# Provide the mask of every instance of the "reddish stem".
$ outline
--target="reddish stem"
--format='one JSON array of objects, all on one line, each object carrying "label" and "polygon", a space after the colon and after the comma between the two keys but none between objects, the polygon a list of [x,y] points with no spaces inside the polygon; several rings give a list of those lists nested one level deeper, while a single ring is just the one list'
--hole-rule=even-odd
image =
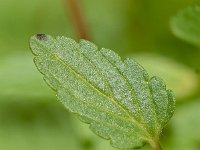
[{"label": "reddish stem", "polygon": [[70,10],[70,11],[74,24],[78,37],[82,39],[90,40],[90,36],[89,35],[88,30],[85,19],[83,13],[82,9],[81,8],[80,0],[64,0],[66,1],[66,5]]}]

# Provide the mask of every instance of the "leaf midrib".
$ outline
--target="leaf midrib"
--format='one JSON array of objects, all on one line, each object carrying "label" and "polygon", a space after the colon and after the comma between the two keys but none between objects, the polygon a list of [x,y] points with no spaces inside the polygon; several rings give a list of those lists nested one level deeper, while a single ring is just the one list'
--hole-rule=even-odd
[{"label": "leaf midrib", "polygon": [[[83,103],[87,105],[92,107],[101,111],[104,111],[112,115],[113,116],[125,121],[126,120],[133,121],[129,118],[122,117],[120,116],[115,114],[111,111],[110,111],[107,109],[101,109],[101,108],[97,106],[92,104],[93,103],[86,103],[85,101],[81,101],[81,103]],[[48,73],[51,77],[52,78],[56,80],[61,86],[59,87],[67,91],[76,98],[80,100],[81,100],[81,98],[76,96],[74,93],[65,86],[63,85],[65,84],[60,83],[62,82],[58,80],[54,75],[55,74],[53,74],[49,72]],[[57,93],[59,90],[59,89],[56,90],[54,89]],[[96,120],[95,120],[96,122],[98,121]],[[43,74],[42,71],[41,73]],[[92,120],[94,120],[93,118]]]},{"label": "leaf midrib", "polygon": [[[101,108],[96,106],[91,103],[87,103],[84,101],[82,101],[80,97],[78,97],[66,87],[51,73],[50,72],[48,73],[52,76],[51,77],[58,81],[58,83],[60,83],[61,87],[66,90],[77,99],[79,99],[81,103],[83,103],[88,106],[101,111],[104,111],[117,118],[121,120],[122,122],[123,120],[126,121],[128,120],[132,122],[132,120],[129,116],[129,118],[122,117],[113,113],[114,112],[107,110],[109,109],[101,109]],[[101,121],[93,119],[94,118],[89,118],[91,119],[97,123],[102,124],[104,124],[109,127],[115,128],[117,130],[122,131],[128,133],[130,132],[130,130],[126,130],[122,127],[112,124],[110,124],[104,121],[101,122]],[[147,138],[140,135],[140,139],[141,138],[145,140],[149,140]],[[92,124],[92,122],[89,123]],[[109,139],[111,139],[110,137]]]}]

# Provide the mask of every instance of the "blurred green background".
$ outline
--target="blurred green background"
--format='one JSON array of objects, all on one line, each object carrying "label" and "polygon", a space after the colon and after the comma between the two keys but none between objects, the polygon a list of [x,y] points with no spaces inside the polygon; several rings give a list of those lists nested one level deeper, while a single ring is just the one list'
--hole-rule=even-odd
[{"label": "blurred green background", "polygon": [[[32,59],[33,57],[29,48],[29,37],[38,33],[46,33],[54,36],[63,35],[74,38],[78,40],[78,35],[76,31],[76,26],[68,0],[34,0],[30,1],[24,0],[0,0],[0,150],[62,150],[115,150],[110,146],[108,141],[103,140],[95,135],[88,129],[88,125],[83,124],[65,109],[56,99],[55,93],[45,84],[40,74],[35,67]],[[129,57],[135,58],[138,62],[144,66],[151,75],[158,75],[166,81],[168,88],[174,90],[177,100],[177,105],[175,113],[172,119],[163,131],[162,140],[163,146],[165,150],[200,150],[200,95],[199,91],[200,55],[200,49],[197,48],[176,38],[171,32],[169,23],[171,17],[175,15],[179,10],[191,5],[200,4],[199,0],[153,0],[149,1],[145,0],[103,0],[99,1],[89,0],[78,0],[90,39],[100,47],[105,47],[114,50],[124,58]],[[143,149],[150,149],[146,145]]]}]

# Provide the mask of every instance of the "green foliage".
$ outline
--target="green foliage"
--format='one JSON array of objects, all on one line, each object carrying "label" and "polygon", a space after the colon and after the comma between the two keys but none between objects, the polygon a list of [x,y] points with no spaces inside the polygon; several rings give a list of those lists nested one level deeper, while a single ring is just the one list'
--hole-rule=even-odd
[{"label": "green foliage", "polygon": [[121,59],[117,54],[110,50],[103,48],[99,51],[95,44],[82,40],[78,43],[69,38],[63,37],[58,37],[55,39],[50,36],[41,34],[32,37],[30,42],[32,51],[36,56],[34,59],[36,65],[38,69],[44,76],[45,81],[57,92],[58,99],[64,104],[67,109],[76,114],[83,121],[90,124],[90,128],[93,132],[102,137],[111,141],[111,145],[118,148],[135,148],[143,146],[145,143],[149,143],[154,149],[159,149],[159,138],[162,130],[173,114],[175,105],[175,100],[171,91],[166,89],[164,82],[160,78],[156,77],[149,78],[148,73],[136,62],[132,59],[127,59],[123,61]]},{"label": "green foliage", "polygon": [[194,6],[196,7],[189,7],[185,9],[180,11],[171,21],[171,26],[173,31],[176,36],[182,39],[194,44],[198,46],[200,46],[200,11],[200,7],[198,6]]},{"label": "green foliage", "polygon": [[[32,1],[22,0],[17,1],[11,0],[0,0],[0,87],[0,150],[59,150],[113,150],[108,140],[102,140],[91,132],[87,124],[82,123],[71,114],[70,114],[55,100],[55,94],[44,82],[41,75],[34,66],[27,42],[30,36],[36,33],[47,33],[51,35],[65,35],[71,37],[76,38],[74,26],[68,6],[59,0],[36,0]],[[196,82],[192,74],[196,74],[199,78],[200,54],[199,48],[173,37],[169,28],[169,18],[175,15],[178,10],[193,5],[199,4],[199,0],[174,0],[162,1],[158,0],[146,1],[139,1],[127,0],[126,2],[119,0],[105,0],[97,1],[85,0],[80,1],[83,13],[92,39],[97,45],[112,48],[122,57],[134,57],[140,55],[140,59],[136,59],[147,71],[151,77],[152,74],[163,78],[168,88],[173,90],[177,98],[176,112],[172,119],[162,133],[163,135],[161,139],[163,145],[163,149],[170,150],[200,150],[200,130],[196,130],[200,125],[199,112],[200,92],[199,79]],[[159,54],[155,57],[151,56],[148,58],[142,54]],[[175,64],[183,65],[186,70],[184,71]],[[148,143],[143,149],[150,150]],[[169,61],[164,61],[166,57]]]}]

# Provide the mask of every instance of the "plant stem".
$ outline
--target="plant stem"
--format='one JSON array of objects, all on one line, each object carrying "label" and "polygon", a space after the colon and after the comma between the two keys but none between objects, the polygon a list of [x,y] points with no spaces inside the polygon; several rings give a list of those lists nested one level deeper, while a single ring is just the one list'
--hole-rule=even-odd
[{"label": "plant stem", "polygon": [[159,141],[157,142],[151,141],[153,142],[149,142],[149,143],[151,146],[153,150],[163,150],[161,145]]},{"label": "plant stem", "polygon": [[84,16],[84,14],[81,8],[81,5],[79,0],[66,0],[66,5],[68,4],[70,11],[74,24],[74,26],[75,26],[78,37],[82,39],[90,40],[90,39],[87,26]]}]

